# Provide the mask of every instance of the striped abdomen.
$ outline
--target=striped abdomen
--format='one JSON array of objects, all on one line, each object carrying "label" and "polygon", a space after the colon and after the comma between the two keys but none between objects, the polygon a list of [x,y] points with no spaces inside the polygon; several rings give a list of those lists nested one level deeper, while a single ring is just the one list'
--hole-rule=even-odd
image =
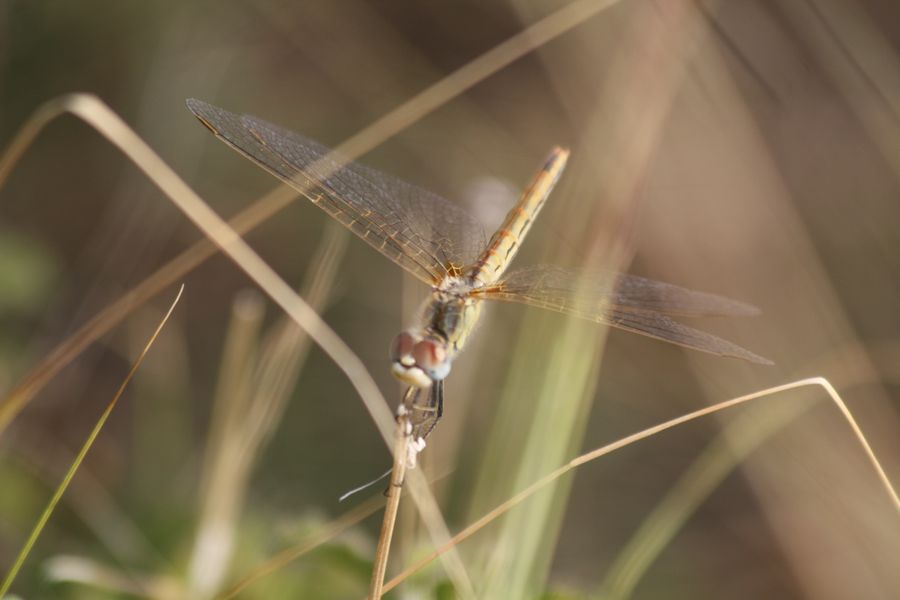
[{"label": "striped abdomen", "polygon": [[465,275],[484,285],[496,282],[511,262],[530,227],[553,188],[565,166],[569,154],[568,150],[557,147],[552,151],[541,170],[523,194],[518,203],[510,210],[502,224],[494,234],[482,254]]}]

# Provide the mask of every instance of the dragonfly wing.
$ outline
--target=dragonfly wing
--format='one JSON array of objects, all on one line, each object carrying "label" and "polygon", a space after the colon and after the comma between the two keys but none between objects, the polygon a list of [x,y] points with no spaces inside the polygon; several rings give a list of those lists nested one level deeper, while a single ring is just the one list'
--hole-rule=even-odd
[{"label": "dragonfly wing", "polygon": [[481,298],[520,303],[563,313],[717,355],[735,357],[762,364],[772,364],[768,360],[726,340],[684,325],[672,319],[669,315],[688,316],[745,316],[759,313],[755,307],[719,296],[696,291],[636,276],[618,273],[592,274],[550,266],[538,266],[513,271],[496,284],[473,291],[474,295]]},{"label": "dragonfly wing", "polygon": [[480,294],[511,295],[539,298],[548,303],[560,305],[556,310],[573,310],[587,313],[595,307],[615,305],[624,310],[637,311],[649,311],[676,316],[692,317],[709,316],[757,316],[760,311],[754,306],[722,296],[693,290],[643,277],[609,271],[586,271],[547,265],[538,265],[515,270],[509,273],[496,284],[479,290]]},{"label": "dragonfly wing", "polygon": [[190,110],[221,139],[254,162],[293,187],[380,252],[430,285],[474,260],[485,243],[483,228],[474,218],[442,197],[370,168],[329,158],[331,151],[319,143],[251,116],[235,114],[191,98],[187,103]]}]

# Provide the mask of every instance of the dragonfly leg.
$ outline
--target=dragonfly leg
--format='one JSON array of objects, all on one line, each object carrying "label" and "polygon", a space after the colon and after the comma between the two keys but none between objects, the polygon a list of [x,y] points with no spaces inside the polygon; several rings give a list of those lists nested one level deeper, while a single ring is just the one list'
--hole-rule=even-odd
[{"label": "dragonfly leg", "polygon": [[426,429],[429,433],[433,426],[429,424],[435,420],[434,414],[438,410],[435,405],[433,386],[426,397],[424,389],[411,386],[407,390],[397,410],[396,418],[398,422],[404,417],[410,429],[406,432],[415,440],[424,439],[423,433]]},{"label": "dragonfly leg", "polygon": [[423,421],[419,428],[420,438],[425,439],[430,435],[443,415],[443,401],[444,397],[443,388],[443,380],[438,380],[432,385],[427,406],[424,410],[432,413],[431,416]]},{"label": "dragonfly leg", "polygon": [[410,429],[408,433],[414,441],[424,446],[424,441],[431,433],[443,415],[443,381],[436,381],[429,389],[427,397],[423,404],[423,392],[421,388],[409,387],[405,393],[402,401],[398,408],[396,417],[398,421],[405,417]]}]

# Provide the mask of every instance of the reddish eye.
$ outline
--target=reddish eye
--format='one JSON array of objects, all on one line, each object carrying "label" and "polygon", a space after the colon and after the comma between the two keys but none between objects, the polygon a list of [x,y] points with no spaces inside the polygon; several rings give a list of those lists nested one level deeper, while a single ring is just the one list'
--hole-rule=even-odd
[{"label": "reddish eye", "polygon": [[412,351],[417,366],[427,371],[433,370],[443,364],[446,359],[446,352],[443,346],[434,340],[430,339],[424,339],[416,344]]},{"label": "reddish eye", "polygon": [[397,335],[392,342],[390,349],[390,358],[396,362],[401,361],[405,357],[409,357],[413,351],[416,341],[414,337],[408,332],[404,331]]}]

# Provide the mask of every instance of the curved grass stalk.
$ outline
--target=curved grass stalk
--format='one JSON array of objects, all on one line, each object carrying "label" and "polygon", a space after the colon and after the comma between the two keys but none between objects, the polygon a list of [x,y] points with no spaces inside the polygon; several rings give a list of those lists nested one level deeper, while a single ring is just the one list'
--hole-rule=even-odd
[{"label": "curved grass stalk", "polygon": [[809,409],[810,403],[797,402],[781,406],[779,411],[766,413],[762,421],[755,415],[743,415],[728,425],[694,462],[647,516],[613,563],[593,597],[597,598],[623,600],[630,597],[644,573],[690,517],[723,481],[749,455],[769,438]]},{"label": "curved grass stalk", "polygon": [[412,565],[385,584],[384,591],[390,591],[409,577],[429,564],[442,553],[468,538],[507,512],[564,475],[582,465],[639,441],[680,425],[717,412],[764,397],[808,386],[822,387],[841,413],[860,444],[887,495],[900,515],[900,497],[890,481],[868,442],[843,400],[828,380],[822,377],[812,377],[769,388],[709,406],[646,429],[579,456],[533,483],[477,520],[454,536],[447,545],[441,547]]},{"label": "curved grass stalk", "polygon": [[[199,200],[118,117],[92,96],[70,95],[45,104],[13,141],[8,151],[0,159],[0,187],[37,134],[60,113],[71,112],[91,124],[124,152],[179,205],[206,234],[223,248],[235,244],[233,258],[255,279],[254,273],[261,273],[259,282],[337,363],[360,394],[385,439],[389,440],[387,415],[377,389],[361,363],[302,300],[292,295],[289,288],[254,255],[238,234],[200,202],[179,203],[180,198]],[[509,64],[575,27],[620,0],[577,0],[541,19],[407,101],[338,147],[337,151],[348,160],[354,159]],[[187,251],[91,320],[51,353],[0,405],[0,433],[45,384],[86,347],[168,283],[192,269],[214,253],[214,247],[204,240]],[[257,204],[232,221],[239,233],[249,230],[288,204],[296,194],[281,187],[266,198],[269,202]],[[412,473],[413,495],[420,507],[428,504],[426,524],[433,538],[440,542],[450,536],[435,503],[419,473]],[[459,586],[464,570],[457,557],[448,567],[460,590],[471,586]]]},{"label": "curved grass stalk", "polygon": [[[46,116],[69,112],[88,123],[130,159],[190,219],[231,258],[288,314],[307,332],[346,375],[363,400],[385,440],[390,442],[392,419],[383,397],[362,362],[304,300],[299,297],[243,240],[234,230],[203,202],[153,150],[115,113],[95,96],[76,94],[62,97],[41,108],[37,122],[45,122]],[[22,144],[14,143],[13,147],[17,152]],[[0,165],[0,178],[6,171]]]},{"label": "curved grass stalk", "polygon": [[0,598],[4,598],[53,512],[75,475],[119,400],[128,384],[132,379],[174,310],[181,297],[184,288],[183,284],[168,310],[137,358],[115,394],[98,420],[63,479],[51,498],[13,564],[0,586]]},{"label": "curved grass stalk", "polygon": [[[518,59],[582,23],[599,12],[616,4],[621,0],[579,0],[565,6],[543,18],[409,99],[335,148],[335,152],[327,158],[329,166],[320,169],[325,176],[344,161],[354,160],[429,114]],[[57,374],[91,343],[107,332],[138,306],[215,254],[217,248],[207,239],[203,239],[171,261],[96,315],[58,346],[21,381],[0,403],[0,435],[23,407]],[[0,189],[24,153],[44,127],[61,115],[72,111],[75,98],[88,96],[76,94],[61,97],[43,104],[23,126],[0,158]],[[228,224],[239,234],[248,232],[290,204],[299,193],[283,184],[231,219]],[[385,438],[389,445],[389,433]]]},{"label": "curved grass stalk", "polygon": [[[164,192],[178,208],[284,310],[335,363],[356,390],[386,443],[391,448],[394,420],[383,396],[362,362],[345,343],[321,318],[318,313],[269,267],[232,228],[204,203],[202,199],[132,130],[108,107],[96,97],[84,94],[77,94],[59,98],[51,113],[69,112],[91,125],[121,151]],[[451,537],[435,500],[420,471],[412,470],[409,476],[412,497],[436,546],[444,545]],[[459,591],[471,588],[460,557],[451,552],[444,560],[448,574]]]},{"label": "curved grass stalk", "polygon": [[[791,423],[810,408],[812,403],[794,403],[778,407],[761,418],[739,418],[726,426],[725,430],[709,445],[647,517],[619,554],[595,592],[595,598],[624,600],[632,595],[637,584],[657,557],[695,510],[744,459],[770,437]],[[852,365],[858,361],[858,354],[865,354],[876,360],[883,377],[892,382],[900,381],[900,373],[896,369],[899,348],[894,342],[873,347],[851,345],[835,353],[831,361]],[[837,384],[842,387],[870,382],[863,371]],[[822,366],[825,371],[833,370],[826,367],[828,360]],[[883,354],[882,362],[876,359]]]}]

